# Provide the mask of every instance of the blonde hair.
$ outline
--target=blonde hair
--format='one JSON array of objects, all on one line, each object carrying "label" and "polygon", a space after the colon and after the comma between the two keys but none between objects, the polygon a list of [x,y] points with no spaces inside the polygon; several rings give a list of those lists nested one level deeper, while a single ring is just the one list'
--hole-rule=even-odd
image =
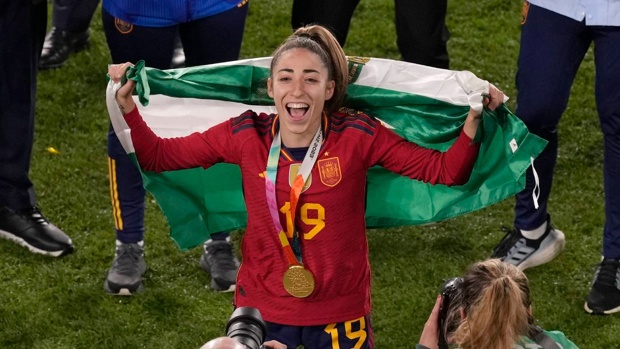
[{"label": "blonde hair", "polygon": [[461,289],[460,305],[465,314],[465,318],[461,320],[452,337],[452,341],[464,349],[484,348],[495,349],[512,349],[514,344],[519,341],[521,336],[527,336],[531,329],[533,321],[529,309],[531,305],[528,280],[524,273],[513,265],[502,262],[497,258],[473,264],[463,278]]},{"label": "blonde hair", "polygon": [[341,106],[344,100],[348,83],[348,65],[346,56],[344,52],[336,39],[330,31],[324,27],[317,25],[310,25],[298,29],[279,46],[272,55],[271,70],[273,73],[274,68],[278,62],[282,53],[297,48],[303,48],[317,55],[328,70],[328,79],[335,82],[334,94],[330,99],[326,101],[324,109],[329,112],[337,111]]}]

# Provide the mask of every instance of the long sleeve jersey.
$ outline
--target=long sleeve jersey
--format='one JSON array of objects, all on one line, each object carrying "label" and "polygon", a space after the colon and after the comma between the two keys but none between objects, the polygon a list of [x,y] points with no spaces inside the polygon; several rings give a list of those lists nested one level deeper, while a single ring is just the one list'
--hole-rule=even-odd
[{"label": "long sleeve jersey", "polygon": [[257,307],[265,320],[285,325],[308,326],[347,321],[364,316],[371,311],[370,293],[371,283],[365,223],[365,194],[367,170],[377,165],[399,174],[433,184],[462,185],[468,180],[480,146],[462,132],[453,145],[445,152],[424,148],[406,140],[384,126],[377,120],[362,113],[352,114],[337,113],[323,117],[322,128],[324,139],[317,159],[298,202],[295,222],[291,222],[290,199],[291,184],[300,165],[283,146],[280,154],[276,183],[276,195],[281,225],[290,238],[295,228],[299,235],[303,265],[313,273],[315,280],[315,290],[306,298],[296,298],[288,294],[283,286],[283,275],[289,266],[268,208],[265,187],[265,173],[269,149],[279,126],[278,115],[259,114],[249,111],[205,131],[178,138],[160,138],[152,132],[136,108],[124,116],[131,130],[131,136],[137,158],[142,169],[156,172],[199,167],[207,168],[215,163],[224,162],[239,165],[242,175],[242,186],[248,214],[247,227],[241,245],[243,262],[238,272],[235,305]]}]

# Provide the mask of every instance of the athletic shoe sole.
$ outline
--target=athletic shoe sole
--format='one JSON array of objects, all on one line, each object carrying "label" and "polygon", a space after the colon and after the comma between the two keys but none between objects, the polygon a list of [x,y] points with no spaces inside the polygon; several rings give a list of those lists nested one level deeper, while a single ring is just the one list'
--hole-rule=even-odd
[{"label": "athletic shoe sole", "polygon": [[28,248],[30,252],[38,254],[50,256],[55,257],[60,257],[71,253],[74,251],[74,247],[72,245],[64,250],[52,251],[45,251],[31,245],[23,239],[9,232],[4,231],[0,229],[0,237],[4,238],[4,239],[12,241],[24,247]]},{"label": "athletic shoe sole", "polygon": [[552,260],[563,251],[565,244],[565,236],[563,232],[554,228],[549,234],[552,238],[542,242],[538,250],[529,256],[521,263],[516,266],[522,271],[526,269],[544,264]]},{"label": "athletic shoe sole", "polygon": [[[228,286],[228,288],[221,287],[216,281],[213,277],[211,281],[209,288],[214,291],[223,293],[230,292],[234,292],[236,288],[236,284],[234,283]],[[199,264],[202,269],[206,272],[208,273],[210,269],[210,265],[204,256],[204,252],[200,259]]]},{"label": "athletic shoe sole", "polygon": [[216,281],[212,280],[210,286],[206,287],[216,292],[222,293],[233,292],[234,292],[236,288],[236,284],[232,284],[229,288],[225,289],[220,288],[215,282]]},{"label": "athletic shoe sole", "polygon": [[117,290],[119,291],[113,291],[109,286],[107,280],[104,283],[104,290],[109,294],[115,296],[131,296],[144,290],[144,285],[140,282],[137,287],[134,285],[123,287],[122,286]]},{"label": "athletic shoe sole", "polygon": [[617,312],[620,311],[620,307],[613,308],[608,310],[603,310],[603,311],[591,309],[588,305],[586,301],[584,304],[584,308],[586,312],[592,315],[609,315]]}]

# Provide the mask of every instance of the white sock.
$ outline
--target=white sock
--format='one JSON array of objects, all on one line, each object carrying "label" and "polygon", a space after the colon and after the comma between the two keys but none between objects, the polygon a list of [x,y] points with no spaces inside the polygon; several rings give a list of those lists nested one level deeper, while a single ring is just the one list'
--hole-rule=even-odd
[{"label": "white sock", "polygon": [[[141,247],[145,246],[144,245],[144,241],[142,240],[136,243]],[[120,240],[116,240],[116,245],[117,247],[121,245],[122,244],[123,244]]]},{"label": "white sock", "polygon": [[526,238],[528,239],[535,240],[539,239],[545,232],[547,227],[548,222],[546,220],[541,226],[533,230],[520,230],[521,234]]}]

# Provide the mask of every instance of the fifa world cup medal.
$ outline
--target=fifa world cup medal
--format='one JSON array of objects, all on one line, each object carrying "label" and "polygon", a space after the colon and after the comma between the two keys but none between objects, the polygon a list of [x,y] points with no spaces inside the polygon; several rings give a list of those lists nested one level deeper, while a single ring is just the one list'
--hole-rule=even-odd
[{"label": "fifa world cup medal", "polygon": [[301,265],[291,265],[284,274],[283,280],[283,284],[286,291],[293,296],[299,298],[304,298],[309,296],[313,292],[315,285],[315,281],[312,273]]}]

